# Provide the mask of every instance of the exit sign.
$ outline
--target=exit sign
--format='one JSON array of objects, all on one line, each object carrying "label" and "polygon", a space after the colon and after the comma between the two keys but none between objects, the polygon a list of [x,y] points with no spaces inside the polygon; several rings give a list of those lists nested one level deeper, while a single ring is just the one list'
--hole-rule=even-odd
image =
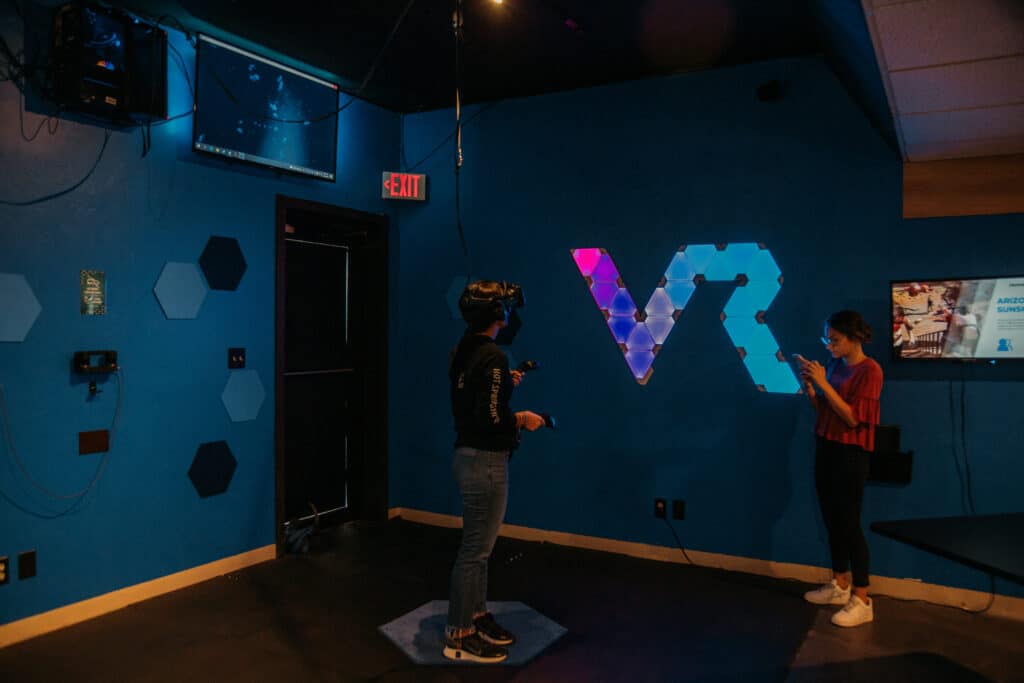
[{"label": "exit sign", "polygon": [[382,199],[400,199],[424,201],[426,197],[427,176],[423,174],[415,174],[396,172],[384,172],[382,178]]}]

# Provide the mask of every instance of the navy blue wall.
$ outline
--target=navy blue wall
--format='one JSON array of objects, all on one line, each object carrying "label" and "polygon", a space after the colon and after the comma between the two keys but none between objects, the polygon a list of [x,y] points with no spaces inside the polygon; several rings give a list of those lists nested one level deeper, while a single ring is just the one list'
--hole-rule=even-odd
[{"label": "navy blue wall", "polygon": [[[94,175],[78,190],[54,201],[27,208],[0,207],[0,272],[25,275],[43,309],[23,343],[0,343],[0,373],[14,445],[30,476],[54,493],[72,493],[86,486],[95,474],[101,456],[78,456],[77,432],[111,427],[118,396],[117,382],[107,381],[96,399],[88,400],[87,386],[71,378],[70,360],[73,350],[116,348],[125,372],[124,402],[108,463],[92,491],[79,502],[51,500],[31,486],[15,464],[6,440],[0,448],[0,552],[13,560],[19,552],[34,549],[38,554],[38,577],[0,587],[0,624],[274,542],[274,255],[275,195],[279,193],[378,213],[385,210],[377,188],[381,170],[398,164],[400,116],[359,102],[339,116],[338,179],[334,184],[276,175],[199,158],[191,152],[191,120],[187,117],[152,130],[153,150],[142,160],[139,132],[113,134]],[[44,130],[33,143],[24,142],[19,134],[18,91],[7,82],[0,87],[0,165],[4,170],[0,200],[24,200],[59,190],[80,179],[94,162],[103,138],[103,128],[63,121],[53,137]],[[152,290],[167,261],[196,262],[211,235],[237,238],[249,266],[236,292],[210,290],[196,320],[167,320]],[[248,368],[258,373],[267,395],[256,420],[232,423],[220,397],[229,377],[225,356],[230,345],[248,348]],[[199,443],[226,440],[239,464],[226,493],[201,500],[186,476]],[[78,312],[78,281],[81,268],[106,271],[109,309],[105,316],[85,317]],[[187,111],[192,104],[180,70],[171,62],[171,113]],[[21,27],[5,9],[2,34],[16,50],[21,42]],[[171,36],[193,73],[194,52],[179,35]],[[40,117],[29,113],[24,126],[30,134]]]},{"label": "navy blue wall", "polygon": [[[718,318],[732,286],[711,283],[698,290],[654,363],[654,375],[645,387],[634,382],[570,256],[571,247],[604,247],[610,251],[635,299],[643,306],[679,244],[765,242],[786,278],[767,318],[783,351],[825,359],[820,322],[833,310],[850,306],[864,312],[882,341],[869,348],[889,374],[882,401],[883,421],[902,425],[904,446],[917,452],[914,483],[904,488],[871,485],[866,498],[864,520],[962,514],[961,490],[952,454],[949,393],[954,390],[959,424],[960,369],[945,366],[893,367],[886,357],[889,279],[1018,273],[1024,242],[1024,216],[902,221],[899,160],[819,59],[758,64],[512,101],[467,111],[461,213],[474,258],[474,276],[519,281],[526,289],[525,325],[511,349],[514,359],[536,359],[545,367],[527,377],[514,396],[514,407],[550,411],[560,419],[561,429],[530,434],[512,462],[512,492],[506,521],[518,525],[670,546],[671,532],[651,514],[654,496],[687,500],[687,520],[676,527],[688,548],[827,567],[827,547],[812,488],[812,412],[803,397],[756,392]],[[396,337],[393,341],[391,404],[391,505],[459,515],[461,505],[450,473],[451,423],[447,405],[446,358],[463,327],[451,314],[445,296],[464,271],[455,225],[450,149],[446,147],[419,167],[431,173],[431,202],[403,212]],[[965,373],[968,447],[978,513],[1018,510],[1024,427],[1010,412],[1024,397],[1019,368],[973,367]],[[988,590],[985,575],[871,534],[874,574]],[[413,164],[452,130],[452,112],[433,112],[404,119],[405,159]],[[759,104],[754,88],[770,78],[788,82],[784,101]],[[1000,583],[999,592],[1021,593]]]}]

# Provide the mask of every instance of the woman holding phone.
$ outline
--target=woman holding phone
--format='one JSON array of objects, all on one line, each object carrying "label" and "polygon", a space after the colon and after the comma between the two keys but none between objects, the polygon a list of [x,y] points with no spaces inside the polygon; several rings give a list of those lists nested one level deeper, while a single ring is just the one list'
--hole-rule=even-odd
[{"label": "woman holding phone", "polygon": [[878,363],[866,355],[862,347],[872,339],[872,331],[859,312],[842,310],[829,317],[821,339],[832,355],[826,366],[796,354],[802,386],[817,413],[815,428],[816,439],[815,480],[817,494],[829,540],[833,574],[831,582],[804,595],[805,599],[815,604],[843,605],[832,618],[832,623],[847,628],[873,621],[873,602],[869,596],[869,550],[860,522],[863,494],[869,471],[871,453],[874,449],[875,426],[879,423],[879,400],[883,382],[883,373]]}]

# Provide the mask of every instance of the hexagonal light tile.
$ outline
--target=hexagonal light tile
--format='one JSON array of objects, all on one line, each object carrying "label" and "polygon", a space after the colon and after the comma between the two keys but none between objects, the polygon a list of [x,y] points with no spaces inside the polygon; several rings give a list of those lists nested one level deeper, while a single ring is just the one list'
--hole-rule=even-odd
[{"label": "hexagonal light tile", "polygon": [[716,251],[704,274],[709,281],[726,281],[734,279],[738,274],[745,274],[747,267],[754,256],[760,249],[756,243],[734,243],[726,245],[725,249]]},{"label": "hexagonal light tile", "polygon": [[232,238],[214,236],[209,239],[200,257],[199,262],[210,289],[232,291],[236,290],[247,266],[238,241]]},{"label": "hexagonal light tile", "polygon": [[758,281],[750,281],[744,286],[736,288],[725,306],[724,311],[727,316],[732,317],[747,316],[752,317],[756,315],[758,311],[766,311],[782,287],[776,280],[760,280]]},{"label": "hexagonal light tile", "polygon": [[609,253],[603,248],[572,249],[572,256],[616,342],[623,350],[628,367],[639,384],[645,384],[651,378],[653,361],[701,281],[731,281],[737,285],[724,309],[722,319],[727,332],[759,389],[774,392],[797,393],[799,385],[788,363],[780,362],[781,353],[774,337],[765,321],[765,313],[780,290],[782,279],[777,265],[766,247],[758,243],[745,242],[725,245],[704,244],[683,246],[674,254],[664,274],[663,284],[655,289],[637,323],[633,315],[636,309],[632,295],[625,286]]},{"label": "hexagonal light tile", "polygon": [[42,308],[31,287],[23,275],[18,274],[0,273],[0,328],[0,342],[23,342],[29,331],[34,324]]},{"label": "hexagonal light tile", "polygon": [[202,443],[197,450],[190,468],[188,472],[188,476],[200,497],[205,498],[226,492],[229,486],[237,466],[237,462],[228,445],[225,441]]},{"label": "hexagonal light tile", "polygon": [[258,374],[255,370],[236,370],[231,372],[228,381],[222,393],[222,401],[232,421],[238,422],[255,420],[258,415],[265,397],[265,391]]},{"label": "hexagonal light tile", "polygon": [[782,361],[774,354],[755,354],[746,354],[743,361],[753,381],[758,388],[771,393],[786,393],[795,394],[800,390],[800,386],[789,364]]},{"label": "hexagonal light tile", "polygon": [[197,317],[208,290],[198,267],[191,263],[167,262],[153,290],[168,319],[193,319]]}]

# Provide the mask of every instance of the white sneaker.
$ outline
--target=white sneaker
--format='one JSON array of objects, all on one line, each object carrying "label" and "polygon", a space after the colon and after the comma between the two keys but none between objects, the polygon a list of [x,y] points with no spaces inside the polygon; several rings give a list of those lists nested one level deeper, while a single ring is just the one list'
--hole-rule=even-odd
[{"label": "white sneaker", "polygon": [[824,585],[817,589],[804,593],[804,599],[814,604],[823,605],[844,605],[848,604],[851,594],[851,587],[844,589],[839,586],[837,581],[834,579],[829,583]]},{"label": "white sneaker", "polygon": [[873,601],[866,603],[856,595],[853,595],[845,607],[832,616],[831,620],[834,625],[845,627],[853,627],[873,621]]}]

